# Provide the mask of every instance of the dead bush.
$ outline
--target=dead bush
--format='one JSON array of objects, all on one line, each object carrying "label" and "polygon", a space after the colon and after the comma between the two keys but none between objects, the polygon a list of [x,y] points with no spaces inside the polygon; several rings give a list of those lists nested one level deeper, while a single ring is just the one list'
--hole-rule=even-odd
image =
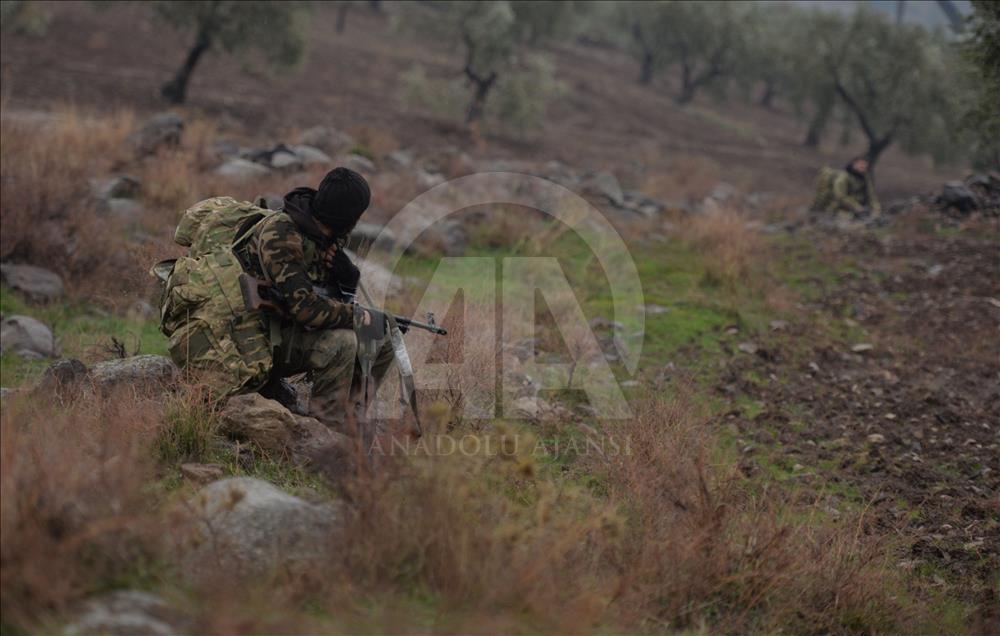
[{"label": "dead bush", "polygon": [[766,261],[766,245],[758,232],[747,225],[747,218],[739,212],[731,209],[723,209],[718,211],[701,214],[690,218],[682,227],[684,240],[698,251],[705,268],[705,282],[710,285],[720,285],[730,290],[745,289],[756,292],[762,290],[767,283]]},{"label": "dead bush", "polygon": [[27,627],[47,613],[63,611],[71,602],[143,570],[153,557],[148,515],[153,506],[149,490],[154,468],[149,451],[160,417],[157,404],[132,400],[89,398],[76,402],[71,410],[27,396],[4,399],[1,418],[3,434],[0,438],[0,525],[3,531],[0,546],[0,602],[5,624]]},{"label": "dead bush", "polygon": [[121,241],[119,224],[111,218],[99,216],[91,194],[90,179],[105,176],[121,156],[124,139],[132,126],[132,116],[128,113],[101,119],[89,118],[70,109],[53,115],[52,120],[43,125],[2,116],[3,142],[0,150],[3,196],[0,206],[3,230],[0,234],[0,260],[42,264],[59,272],[73,282],[101,278],[116,281],[115,272],[134,265],[119,245]]}]

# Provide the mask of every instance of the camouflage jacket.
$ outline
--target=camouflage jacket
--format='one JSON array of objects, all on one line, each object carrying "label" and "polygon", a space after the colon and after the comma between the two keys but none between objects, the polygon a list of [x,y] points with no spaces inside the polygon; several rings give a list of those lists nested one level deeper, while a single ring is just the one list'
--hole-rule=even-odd
[{"label": "camouflage jacket", "polygon": [[333,328],[351,328],[353,324],[353,308],[339,300],[331,299],[317,293],[317,288],[327,284],[327,269],[323,261],[323,248],[299,230],[292,219],[284,212],[278,212],[259,222],[251,237],[236,253],[245,269],[254,276],[272,283],[283,299],[289,318],[298,324],[310,329]]},{"label": "camouflage jacket", "polygon": [[817,182],[816,195],[812,207],[814,211],[833,213],[842,212],[858,213],[868,210],[874,215],[879,215],[882,209],[875,193],[874,185],[870,176],[861,177],[842,170],[823,168]]}]

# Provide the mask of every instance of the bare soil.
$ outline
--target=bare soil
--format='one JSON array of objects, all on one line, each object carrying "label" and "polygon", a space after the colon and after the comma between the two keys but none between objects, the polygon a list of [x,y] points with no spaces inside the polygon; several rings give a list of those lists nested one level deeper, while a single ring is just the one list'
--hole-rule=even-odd
[{"label": "bare soil", "polygon": [[749,474],[774,464],[804,485],[827,487],[867,507],[883,527],[900,537],[899,567],[921,572],[932,585],[951,586],[979,609],[973,623],[983,634],[1000,631],[1000,603],[996,585],[1000,564],[1000,253],[994,227],[979,236],[968,232],[952,236],[906,229],[903,218],[891,233],[862,231],[815,236],[835,266],[850,265],[833,283],[814,282],[823,291],[804,307],[811,316],[776,333],[754,355],[734,354],[719,390],[728,395],[744,395],[757,402],[759,408],[734,410],[727,418],[736,424],[744,445],[742,466]]}]

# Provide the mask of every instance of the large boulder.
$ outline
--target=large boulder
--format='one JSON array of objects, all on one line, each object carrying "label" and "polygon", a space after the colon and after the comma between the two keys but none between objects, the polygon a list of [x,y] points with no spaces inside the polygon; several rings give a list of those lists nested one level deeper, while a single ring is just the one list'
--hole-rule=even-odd
[{"label": "large boulder", "polygon": [[50,302],[58,299],[64,295],[64,287],[60,276],[54,272],[37,266],[5,263],[0,265],[0,278],[8,287],[25,295],[31,300],[38,302]]},{"label": "large boulder", "polygon": [[98,391],[105,393],[122,388],[127,388],[144,393],[152,393],[162,391],[175,385],[179,378],[179,370],[171,360],[163,356],[146,354],[96,363],[90,370],[90,380]]},{"label": "large boulder", "polygon": [[331,557],[337,544],[337,536],[342,525],[343,513],[340,505],[330,503],[314,504],[289,494],[264,480],[242,477],[224,479],[205,486],[190,499],[184,509],[192,523],[190,531],[178,547],[184,554],[185,572],[196,578],[222,570],[250,576],[266,574],[277,570],[294,572]]},{"label": "large boulder", "polygon": [[169,605],[160,597],[144,592],[133,590],[119,590],[86,601],[78,614],[64,629],[63,633],[69,636],[89,636],[95,634],[110,636],[172,636],[189,632],[193,626],[190,618]]},{"label": "large boulder", "polygon": [[36,359],[58,356],[58,347],[52,331],[43,323],[31,317],[22,315],[12,315],[0,321],[0,353],[13,353],[23,358]]},{"label": "large boulder", "polygon": [[167,112],[159,114],[146,121],[142,126],[130,135],[127,141],[138,156],[147,156],[156,152],[161,148],[179,146],[184,128],[183,118],[174,113]]},{"label": "large boulder", "polygon": [[953,208],[962,214],[967,214],[979,208],[980,204],[978,198],[966,184],[960,181],[954,181],[946,183],[937,199],[938,204],[945,208]]}]

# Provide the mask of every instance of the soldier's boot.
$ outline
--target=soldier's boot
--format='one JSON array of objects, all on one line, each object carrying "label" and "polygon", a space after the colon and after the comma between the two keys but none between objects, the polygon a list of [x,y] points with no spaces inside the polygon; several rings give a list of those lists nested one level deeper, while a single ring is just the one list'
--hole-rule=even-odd
[{"label": "soldier's boot", "polygon": [[353,331],[349,329],[330,329],[316,334],[306,360],[312,383],[312,391],[309,406],[310,414],[331,428],[344,434],[353,435],[355,422],[347,413],[352,403],[350,393],[356,365],[357,339]]}]

